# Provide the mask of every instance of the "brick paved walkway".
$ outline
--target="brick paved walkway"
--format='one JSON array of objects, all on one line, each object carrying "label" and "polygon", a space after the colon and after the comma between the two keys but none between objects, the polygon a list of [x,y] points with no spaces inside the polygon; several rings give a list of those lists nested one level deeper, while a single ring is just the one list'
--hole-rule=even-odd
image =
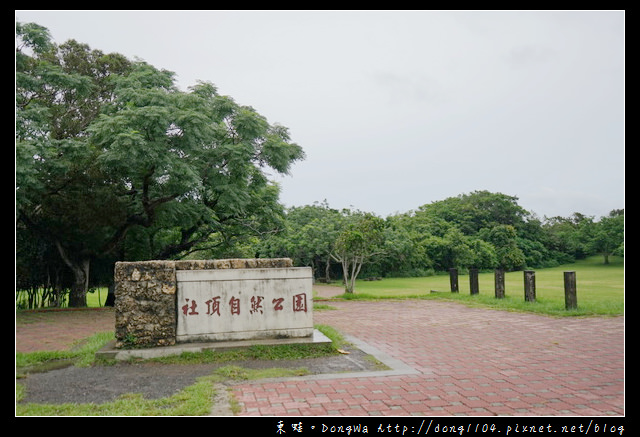
[{"label": "brick paved walkway", "polygon": [[[113,331],[115,327],[115,312],[113,308],[94,308],[94,309],[34,311],[23,312],[16,321],[16,352],[53,351],[70,349],[79,341],[100,332]],[[55,317],[50,316],[55,311]]]},{"label": "brick paved walkway", "polygon": [[458,415],[481,416],[487,415],[540,416],[593,416],[624,415],[624,317],[606,318],[557,318],[466,307],[459,304],[429,301],[391,301],[365,302],[352,301],[332,303],[339,310],[314,312],[314,323],[329,325],[365,343],[381,354],[400,361],[396,371],[377,374],[320,376],[251,382],[233,386],[232,392],[242,409],[240,415],[281,416],[315,415],[348,416],[404,416],[415,415],[438,416]]},{"label": "brick paved walkway", "polygon": [[[597,416],[624,415],[624,317],[604,318],[556,318],[467,307],[453,303],[411,300],[368,302],[350,301],[330,303],[339,310],[315,311],[314,323],[330,325],[355,340],[361,348],[392,364],[393,371],[343,375],[324,375],[244,383],[232,386],[232,393],[241,407],[240,415],[283,416],[315,415],[320,416],[404,416],[499,415],[522,416]],[[59,350],[70,347],[78,339],[86,338],[94,333],[114,329],[113,309],[62,313],[55,326],[36,311],[23,318],[16,328],[16,351]]]}]

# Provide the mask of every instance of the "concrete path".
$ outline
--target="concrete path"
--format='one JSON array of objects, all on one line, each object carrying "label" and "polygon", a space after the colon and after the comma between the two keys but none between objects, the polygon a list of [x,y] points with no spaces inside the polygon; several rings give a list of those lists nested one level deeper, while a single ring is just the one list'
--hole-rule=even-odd
[{"label": "concrete path", "polygon": [[315,311],[313,323],[330,325],[350,337],[369,352],[391,365],[392,371],[355,374],[324,375],[244,383],[232,386],[231,392],[241,408],[240,416],[360,416],[451,416],[455,415],[478,416],[624,416],[624,317],[602,318],[560,318],[465,307],[459,304],[433,301],[408,300],[371,302],[349,301],[331,303],[337,310]]}]

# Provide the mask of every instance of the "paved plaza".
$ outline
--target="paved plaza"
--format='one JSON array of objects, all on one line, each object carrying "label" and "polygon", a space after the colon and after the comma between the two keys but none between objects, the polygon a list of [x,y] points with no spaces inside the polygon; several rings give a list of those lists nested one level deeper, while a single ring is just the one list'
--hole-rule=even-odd
[{"label": "paved plaza", "polygon": [[[468,307],[457,303],[429,300],[382,300],[378,301],[329,301],[334,310],[314,311],[314,323],[334,327],[356,346],[386,364],[390,370],[316,375],[282,379],[243,382],[229,386],[243,416],[541,416],[624,416],[624,317],[555,317]],[[39,312],[31,313],[29,322],[18,325],[16,332],[16,351],[61,350],[71,347],[77,340],[99,332],[114,329],[114,313],[112,309],[61,312],[55,323],[39,321]]]},{"label": "paved plaza", "polygon": [[348,416],[448,416],[457,415],[480,416],[624,416],[624,317],[557,318],[530,314],[467,307],[459,304],[429,300],[396,300],[392,301],[350,301],[330,302],[336,310],[315,311],[314,323],[330,325],[347,336],[359,346],[390,365],[391,371],[327,375],[249,382],[233,386],[232,392],[242,409],[240,415],[299,416],[315,415]]}]

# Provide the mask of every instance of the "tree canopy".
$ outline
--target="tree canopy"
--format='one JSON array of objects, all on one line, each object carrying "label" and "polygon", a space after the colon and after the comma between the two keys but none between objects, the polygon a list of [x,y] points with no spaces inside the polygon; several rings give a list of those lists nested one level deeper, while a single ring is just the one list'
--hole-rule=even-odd
[{"label": "tree canopy", "polygon": [[[173,74],[140,61],[133,62],[116,53],[107,55],[72,40],[59,46],[51,42],[46,29],[34,24],[17,24],[16,54],[16,201],[19,241],[42,247],[50,266],[62,262],[73,272],[70,306],[84,306],[91,261],[121,259],[163,259],[181,257],[199,248],[228,247],[241,238],[270,231],[281,226],[282,208],[278,201],[279,189],[268,177],[269,170],[286,174],[293,163],[304,158],[303,148],[291,141],[287,128],[270,122],[251,107],[237,104],[231,97],[220,95],[212,83],[198,83],[185,93],[175,87]],[[32,263],[36,254],[19,252],[21,265]]]}]

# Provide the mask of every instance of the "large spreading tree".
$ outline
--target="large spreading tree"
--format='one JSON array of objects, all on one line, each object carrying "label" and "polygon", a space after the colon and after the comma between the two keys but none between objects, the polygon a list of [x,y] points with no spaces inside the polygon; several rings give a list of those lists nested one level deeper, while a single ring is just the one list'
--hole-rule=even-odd
[{"label": "large spreading tree", "polygon": [[215,86],[209,83],[199,83],[184,93],[175,86],[173,73],[157,69],[145,62],[132,62],[117,54],[106,55],[74,41],[58,46],[52,43],[46,29],[34,24],[18,24],[16,28],[16,208],[20,240],[55,249],[60,261],[73,272],[69,306],[85,306],[91,261],[99,259],[166,259],[183,257],[198,248],[218,247],[231,244],[244,236],[267,232],[280,225],[282,208],[278,201],[279,188],[267,178],[270,171],[286,174],[294,162],[305,157],[301,147],[292,142],[286,128],[269,122],[252,108],[240,105],[230,98],[219,94]]}]

